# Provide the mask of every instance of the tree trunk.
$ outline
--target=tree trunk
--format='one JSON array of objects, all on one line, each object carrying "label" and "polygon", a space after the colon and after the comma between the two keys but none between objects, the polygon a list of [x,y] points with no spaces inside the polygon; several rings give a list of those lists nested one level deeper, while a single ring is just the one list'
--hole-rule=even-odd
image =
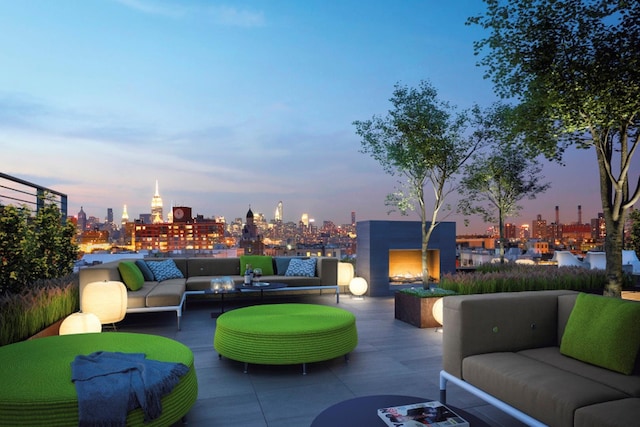
[{"label": "tree trunk", "polygon": [[502,211],[503,210],[499,209],[499,253],[500,263],[503,264],[505,263],[505,259],[504,256],[505,252],[504,247],[504,220],[503,216]]},{"label": "tree trunk", "polygon": [[608,282],[605,287],[604,292],[604,296],[621,297],[623,279],[622,260],[622,253],[624,233],[624,221],[620,220],[614,221],[610,212],[604,212],[607,233],[605,239],[606,267],[606,271]]}]

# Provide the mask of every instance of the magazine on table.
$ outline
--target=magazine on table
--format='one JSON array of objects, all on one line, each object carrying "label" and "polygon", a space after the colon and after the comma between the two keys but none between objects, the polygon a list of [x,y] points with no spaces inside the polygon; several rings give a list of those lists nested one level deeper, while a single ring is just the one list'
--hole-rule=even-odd
[{"label": "magazine on table", "polygon": [[452,426],[461,427],[469,427],[469,423],[463,418],[446,406],[437,401],[430,401],[407,405],[377,409],[378,416],[390,427],[421,427],[425,426],[440,427]]}]

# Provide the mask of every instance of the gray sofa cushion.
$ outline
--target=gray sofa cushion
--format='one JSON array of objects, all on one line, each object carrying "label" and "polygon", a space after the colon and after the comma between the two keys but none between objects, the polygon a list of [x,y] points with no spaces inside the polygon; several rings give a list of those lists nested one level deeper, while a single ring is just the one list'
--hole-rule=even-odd
[{"label": "gray sofa cushion", "polygon": [[180,304],[185,288],[185,279],[170,279],[162,282],[149,291],[146,297],[146,307],[155,307],[176,306]]},{"label": "gray sofa cushion", "polygon": [[605,401],[623,399],[628,397],[625,393],[594,381],[520,354],[508,352],[497,352],[466,357],[463,361],[463,379],[473,385],[550,426],[572,427],[574,423],[574,413],[576,409]]},{"label": "gray sofa cushion", "polygon": [[589,406],[577,409],[575,416],[575,425],[582,427],[608,427],[631,426],[638,425],[640,418],[640,399],[636,398],[629,398]]},{"label": "gray sofa cushion", "polygon": [[530,349],[517,353],[556,367],[569,372],[586,377],[620,391],[630,396],[636,397],[640,397],[640,376],[634,375],[625,375],[603,368],[585,363],[561,354],[558,347],[546,347],[548,348]]},{"label": "gray sofa cushion", "polygon": [[190,258],[187,260],[188,272],[188,278],[199,276],[240,276],[240,263],[238,258]]},{"label": "gray sofa cushion", "polygon": [[146,305],[146,297],[151,290],[159,283],[155,281],[145,282],[141,290],[135,291],[127,291],[127,308],[144,308]]}]

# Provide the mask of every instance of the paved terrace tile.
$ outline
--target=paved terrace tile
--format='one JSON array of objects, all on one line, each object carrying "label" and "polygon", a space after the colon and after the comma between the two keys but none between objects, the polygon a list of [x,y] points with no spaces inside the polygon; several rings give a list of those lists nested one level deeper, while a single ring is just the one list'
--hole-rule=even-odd
[{"label": "paved terrace tile", "polygon": [[[421,329],[394,319],[394,297],[368,297],[363,300],[352,299],[349,295],[341,295],[339,307],[355,313],[359,342],[347,363],[343,357],[307,365],[307,375],[302,375],[301,365],[280,366],[250,365],[248,373],[243,373],[243,363],[219,358],[213,347],[216,320],[210,313],[219,313],[220,305],[218,301],[189,301],[183,315],[181,332],[176,329],[175,312],[128,314],[123,322],[117,325],[119,331],[156,334],[182,342],[193,351],[199,386],[198,398],[187,417],[189,427],[210,426],[229,427],[241,425],[251,427],[308,427],[317,415],[329,406],[354,397],[378,394],[414,395],[428,399],[439,399],[439,373],[442,363],[442,334],[432,328]],[[496,427],[519,427],[523,424],[450,383],[448,387],[448,402],[475,415]],[[334,296],[327,294],[289,297],[265,297],[264,303],[292,302],[336,305]],[[225,310],[259,301],[246,300],[225,302]]]}]

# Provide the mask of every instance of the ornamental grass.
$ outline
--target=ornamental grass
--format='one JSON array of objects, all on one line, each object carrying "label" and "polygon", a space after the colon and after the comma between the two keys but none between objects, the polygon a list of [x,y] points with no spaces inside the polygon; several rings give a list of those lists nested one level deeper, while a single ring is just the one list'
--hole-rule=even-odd
[{"label": "ornamental grass", "polygon": [[0,295],[0,346],[24,340],[37,333],[79,309],[78,274],[72,274],[62,278],[40,281],[30,286],[19,293],[9,293]]},{"label": "ornamental grass", "polygon": [[448,274],[442,276],[439,284],[441,288],[451,290],[459,294],[474,294],[504,292],[532,291],[547,290],[571,290],[592,292],[603,290],[607,282],[605,270],[588,269],[580,267],[565,267],[511,264],[493,264],[480,266],[475,272]]}]

